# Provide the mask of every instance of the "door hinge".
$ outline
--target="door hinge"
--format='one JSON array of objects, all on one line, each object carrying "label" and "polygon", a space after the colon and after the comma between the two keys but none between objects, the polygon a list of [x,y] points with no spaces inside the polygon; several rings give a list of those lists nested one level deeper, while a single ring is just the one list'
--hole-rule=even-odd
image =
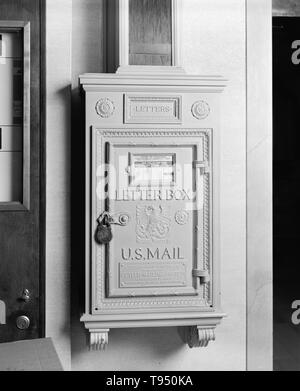
[{"label": "door hinge", "polygon": [[194,166],[195,168],[199,168],[200,170],[200,174],[203,175],[210,173],[210,169],[209,165],[207,161],[194,161]]},{"label": "door hinge", "polygon": [[197,277],[200,278],[200,282],[204,284],[208,283],[210,281],[210,277],[209,272],[208,270],[194,269],[193,268],[192,273],[193,277]]}]

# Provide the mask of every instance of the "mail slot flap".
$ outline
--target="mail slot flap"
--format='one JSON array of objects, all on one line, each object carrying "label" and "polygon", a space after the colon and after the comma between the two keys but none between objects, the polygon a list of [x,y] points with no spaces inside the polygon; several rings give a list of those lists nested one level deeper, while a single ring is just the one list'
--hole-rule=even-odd
[{"label": "mail slot flap", "polygon": [[22,133],[22,128],[20,127],[13,127],[9,126],[1,127],[0,125],[0,152],[14,151],[18,152],[16,151],[22,152],[22,144],[23,140]]},{"label": "mail slot flap", "polygon": [[21,32],[3,32],[3,34],[0,30],[0,57],[3,58],[12,57],[16,58],[21,58],[22,56],[23,51],[22,46],[22,41],[23,41]]}]

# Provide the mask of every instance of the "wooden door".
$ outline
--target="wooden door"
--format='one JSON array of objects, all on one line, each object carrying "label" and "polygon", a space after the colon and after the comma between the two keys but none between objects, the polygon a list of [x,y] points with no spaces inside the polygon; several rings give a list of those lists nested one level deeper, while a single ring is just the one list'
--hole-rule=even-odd
[{"label": "wooden door", "polygon": [[[2,53],[0,53],[0,72],[4,72],[4,67],[12,77],[11,87],[13,91],[9,92],[10,84],[5,85],[6,91],[2,90],[2,101],[7,101],[12,97],[11,106],[13,115],[6,115],[8,108],[4,104],[0,109],[0,127],[2,135],[2,146],[0,164],[3,168],[5,163],[9,169],[0,170],[0,189],[2,189],[0,203],[0,316],[0,342],[5,342],[42,337],[44,333],[44,299],[43,278],[44,227],[43,223],[44,209],[44,191],[42,170],[43,138],[41,115],[41,26],[43,10],[42,1],[38,0],[0,0],[0,37],[2,41]],[[17,53],[13,50],[9,52],[10,41],[9,34],[16,34],[21,40],[22,50]],[[17,80],[15,77],[18,73],[21,78],[22,88],[16,87]],[[8,162],[17,160],[16,165],[12,165]],[[16,190],[8,191],[9,186]],[[10,62],[13,68],[9,72]]]}]

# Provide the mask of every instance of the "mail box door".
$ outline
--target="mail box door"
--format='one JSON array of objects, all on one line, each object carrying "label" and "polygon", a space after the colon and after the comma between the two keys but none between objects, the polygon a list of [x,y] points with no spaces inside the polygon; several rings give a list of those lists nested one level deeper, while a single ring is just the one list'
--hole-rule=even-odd
[{"label": "mail box door", "polygon": [[[100,223],[105,216],[112,233],[112,240],[107,244],[95,244],[95,255],[96,263],[102,262],[101,269],[105,275],[100,275],[96,271],[96,279],[103,278],[105,282],[105,292],[106,298],[138,297],[199,296],[203,297],[208,286],[199,278],[210,275],[209,234],[210,215],[209,194],[209,156],[210,142],[209,131],[192,130],[188,132],[176,131],[145,131],[136,129],[132,131],[115,131],[95,129],[96,139],[94,143],[94,150],[96,166],[94,172],[96,199],[96,218]],[[100,284],[98,280],[96,287]]]}]

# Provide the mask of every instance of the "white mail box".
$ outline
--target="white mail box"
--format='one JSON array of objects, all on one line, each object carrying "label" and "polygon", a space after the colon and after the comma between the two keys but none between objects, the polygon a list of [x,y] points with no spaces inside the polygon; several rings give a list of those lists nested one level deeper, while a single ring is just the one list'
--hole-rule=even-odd
[{"label": "white mail box", "polygon": [[174,73],[162,76],[125,74],[85,74],[80,79],[85,97],[86,137],[86,309],[81,319],[90,333],[91,347],[101,349],[107,344],[109,328],[179,326],[183,339],[191,346],[206,346],[210,340],[215,340],[215,328],[224,315],[220,308],[219,188],[220,160],[219,146],[220,131],[219,96],[225,85],[223,79],[216,77],[200,77]]}]

